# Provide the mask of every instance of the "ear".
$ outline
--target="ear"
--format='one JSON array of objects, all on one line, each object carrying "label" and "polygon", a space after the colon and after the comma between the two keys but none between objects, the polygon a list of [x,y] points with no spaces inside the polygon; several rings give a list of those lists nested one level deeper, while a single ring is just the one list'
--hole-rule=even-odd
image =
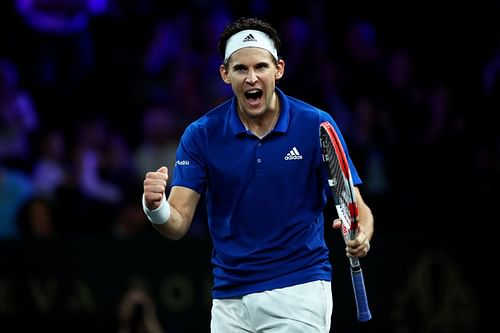
[{"label": "ear", "polygon": [[226,84],[230,84],[231,82],[228,75],[228,72],[223,64],[221,64],[220,67],[220,74],[222,79]]},{"label": "ear", "polygon": [[278,62],[277,66],[277,70],[275,74],[275,79],[278,80],[282,78],[284,73],[285,65],[285,64],[284,60],[280,59]]}]

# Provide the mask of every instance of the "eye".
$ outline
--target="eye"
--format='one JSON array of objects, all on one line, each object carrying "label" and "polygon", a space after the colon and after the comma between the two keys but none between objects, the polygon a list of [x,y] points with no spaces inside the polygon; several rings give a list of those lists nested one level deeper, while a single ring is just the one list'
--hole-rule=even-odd
[{"label": "eye", "polygon": [[247,71],[247,67],[242,65],[237,65],[233,67],[233,70],[236,72],[241,73],[245,73]]},{"label": "eye", "polygon": [[270,64],[266,62],[260,62],[262,63],[258,63],[255,67],[255,70],[260,72],[264,72],[270,69]]}]

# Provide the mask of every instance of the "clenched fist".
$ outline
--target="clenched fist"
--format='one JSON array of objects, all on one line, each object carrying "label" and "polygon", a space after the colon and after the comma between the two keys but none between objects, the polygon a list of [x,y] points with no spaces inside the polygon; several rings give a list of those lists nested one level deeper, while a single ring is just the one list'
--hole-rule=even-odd
[{"label": "clenched fist", "polygon": [[148,209],[153,210],[159,207],[163,199],[165,192],[168,180],[168,167],[163,166],[154,172],[147,172],[145,178],[143,185],[144,191],[144,198]]}]

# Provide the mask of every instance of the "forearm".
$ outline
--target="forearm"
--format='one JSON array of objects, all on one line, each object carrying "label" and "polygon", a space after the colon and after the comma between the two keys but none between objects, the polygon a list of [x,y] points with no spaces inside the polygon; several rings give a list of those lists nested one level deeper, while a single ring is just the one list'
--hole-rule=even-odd
[{"label": "forearm", "polygon": [[371,240],[373,236],[374,230],[374,218],[370,208],[365,204],[363,204],[358,206],[359,212],[359,223],[361,231],[367,235],[368,240]]},{"label": "forearm", "polygon": [[358,206],[358,210],[359,216],[358,214],[360,230],[367,235],[368,240],[372,239],[374,232],[374,217],[370,208],[364,201],[362,197],[358,188],[356,186],[355,190],[356,194],[356,198]]},{"label": "forearm", "polygon": [[[145,207],[145,212],[155,229],[159,231],[165,237],[173,240],[177,240],[183,237],[188,231],[192,222],[196,207],[200,197],[200,194],[188,188],[175,186],[171,189],[168,201],[164,201],[155,212],[148,211]],[[143,206],[147,205],[143,200]]]},{"label": "forearm", "polygon": [[154,228],[160,232],[164,237],[174,240],[178,240],[186,234],[188,230],[192,220],[192,215],[190,218],[182,215],[176,208],[170,205],[170,215],[166,223],[160,224],[152,224]]}]

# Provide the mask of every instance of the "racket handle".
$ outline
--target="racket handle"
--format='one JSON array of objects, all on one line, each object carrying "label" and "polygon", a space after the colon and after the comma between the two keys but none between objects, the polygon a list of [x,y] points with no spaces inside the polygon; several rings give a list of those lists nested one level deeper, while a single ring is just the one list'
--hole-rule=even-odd
[{"label": "racket handle", "polygon": [[364,322],[369,321],[372,317],[368,304],[363,274],[361,269],[358,265],[358,267],[352,267],[351,272],[352,284],[353,284],[356,303],[357,311],[357,317],[359,321]]}]

